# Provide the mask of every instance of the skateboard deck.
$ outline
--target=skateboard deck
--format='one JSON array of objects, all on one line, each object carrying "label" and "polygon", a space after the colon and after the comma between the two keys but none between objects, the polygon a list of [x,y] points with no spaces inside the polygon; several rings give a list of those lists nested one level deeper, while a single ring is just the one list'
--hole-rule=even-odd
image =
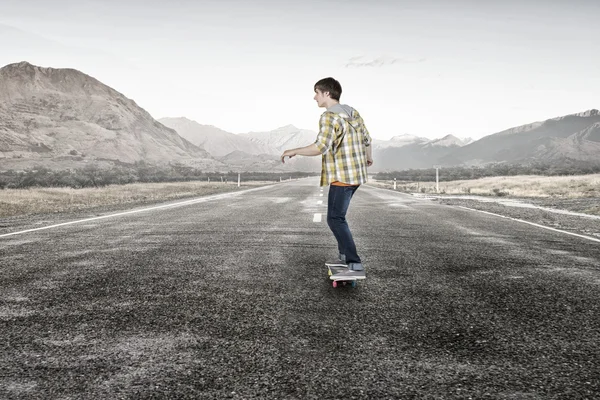
[{"label": "skateboard deck", "polygon": [[342,276],[338,276],[339,273],[347,271],[348,269],[347,267],[337,266],[327,266],[328,270],[328,274],[329,278],[333,281],[332,284],[334,288],[339,286],[340,284],[343,285],[350,283],[352,287],[356,287],[358,280],[366,279],[366,275],[362,274],[355,276],[347,276],[349,275]]}]

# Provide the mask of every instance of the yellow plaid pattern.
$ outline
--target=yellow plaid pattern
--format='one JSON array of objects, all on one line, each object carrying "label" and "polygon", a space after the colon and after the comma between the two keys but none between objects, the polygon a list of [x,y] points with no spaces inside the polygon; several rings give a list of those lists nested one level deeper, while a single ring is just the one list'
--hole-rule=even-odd
[{"label": "yellow plaid pattern", "polygon": [[355,109],[351,118],[345,118],[341,115],[330,111],[325,111],[321,116],[319,124],[319,132],[315,144],[322,154],[322,168],[320,186],[325,186],[332,182],[337,181],[348,184],[362,184],[367,182],[367,164],[366,147],[371,144],[371,139],[363,120]]}]

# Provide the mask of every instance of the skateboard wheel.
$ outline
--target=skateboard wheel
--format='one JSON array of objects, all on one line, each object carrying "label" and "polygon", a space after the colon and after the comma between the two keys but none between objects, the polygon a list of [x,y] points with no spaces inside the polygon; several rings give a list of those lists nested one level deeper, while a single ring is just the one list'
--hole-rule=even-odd
[{"label": "skateboard wheel", "polygon": [[335,289],[338,285],[337,281],[333,281],[333,284],[332,284]]}]

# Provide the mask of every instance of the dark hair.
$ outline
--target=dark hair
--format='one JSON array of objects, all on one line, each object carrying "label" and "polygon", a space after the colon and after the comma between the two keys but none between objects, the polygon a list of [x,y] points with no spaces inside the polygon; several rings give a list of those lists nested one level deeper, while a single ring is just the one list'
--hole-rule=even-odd
[{"label": "dark hair", "polygon": [[315,93],[318,88],[322,93],[329,92],[331,98],[339,102],[342,92],[342,88],[340,83],[332,77],[329,77],[319,80],[314,86]]}]

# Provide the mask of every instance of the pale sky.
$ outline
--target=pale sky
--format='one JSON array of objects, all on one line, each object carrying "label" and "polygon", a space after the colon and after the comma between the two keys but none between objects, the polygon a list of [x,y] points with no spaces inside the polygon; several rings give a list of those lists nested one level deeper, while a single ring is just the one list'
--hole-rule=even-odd
[{"label": "pale sky", "polygon": [[94,77],[132,99],[156,118],[181,116],[235,133],[272,130],[288,124],[316,131],[321,110],[313,99],[314,82],[329,75],[339,80],[343,88],[341,102],[359,109],[373,138],[386,139],[404,133],[435,139],[449,134],[476,139],[515,126],[600,107],[600,0],[524,0],[478,1],[474,0],[370,1],[200,0],[60,0],[50,1],[0,0],[0,66],[25,60],[39,66],[74,68]]}]

